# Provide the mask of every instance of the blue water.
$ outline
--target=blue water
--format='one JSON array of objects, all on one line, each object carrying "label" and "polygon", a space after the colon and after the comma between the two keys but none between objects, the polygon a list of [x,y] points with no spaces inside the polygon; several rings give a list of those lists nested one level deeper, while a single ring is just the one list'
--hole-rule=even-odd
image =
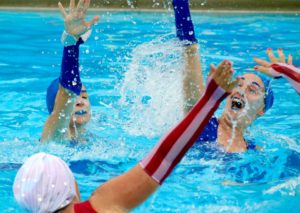
[{"label": "blue water", "polygon": [[[58,75],[60,64],[62,48],[59,40],[63,26],[60,14],[51,12],[0,12],[0,90],[2,95],[0,109],[0,212],[22,212],[15,202],[11,190],[15,174],[22,163],[27,157],[39,151],[46,151],[59,156],[68,162],[79,184],[82,198],[86,200],[93,190],[106,180],[127,170],[143,158],[163,133],[173,125],[182,117],[181,76],[182,68],[180,60],[181,48],[174,36],[173,13],[101,12],[102,20],[95,28],[92,36],[88,42],[81,47],[82,78],[88,90],[92,105],[93,119],[88,127],[86,143],[73,147],[60,144],[40,145],[38,141],[47,115],[45,100],[45,91],[49,82]],[[230,155],[224,153],[213,145],[197,145],[188,154],[166,182],[155,194],[132,212],[299,212],[300,192],[300,143],[299,139],[300,99],[284,80],[273,81],[273,86],[276,96],[274,107],[252,125],[246,133],[246,137],[255,139],[264,151]],[[294,55],[295,65],[300,65],[299,51],[300,19],[297,14],[257,14],[195,13],[193,17],[200,46],[201,59],[206,75],[208,63],[217,63],[226,58],[233,61],[237,74],[252,70],[254,56],[266,57],[264,51],[267,47],[276,48],[280,47]]]}]

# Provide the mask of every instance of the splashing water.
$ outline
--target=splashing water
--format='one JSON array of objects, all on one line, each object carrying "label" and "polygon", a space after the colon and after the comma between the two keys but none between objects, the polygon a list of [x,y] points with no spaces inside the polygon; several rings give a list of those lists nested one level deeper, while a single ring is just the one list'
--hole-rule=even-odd
[{"label": "splashing water", "polygon": [[127,124],[125,128],[128,133],[134,135],[144,135],[148,137],[152,137],[163,134],[169,127],[177,122],[183,115],[182,81],[182,73],[183,67],[180,59],[182,54],[182,49],[180,45],[173,40],[164,41],[169,37],[167,35],[163,37],[140,45],[133,50],[131,57],[131,62],[124,77],[123,83],[120,89],[121,93],[121,98],[120,103],[123,107],[127,107],[129,116]]}]

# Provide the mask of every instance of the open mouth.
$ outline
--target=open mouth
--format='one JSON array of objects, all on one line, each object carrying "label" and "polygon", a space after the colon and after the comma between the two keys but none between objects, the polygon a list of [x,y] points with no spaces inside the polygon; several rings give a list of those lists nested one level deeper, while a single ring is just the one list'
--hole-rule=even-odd
[{"label": "open mouth", "polygon": [[232,100],[231,107],[232,110],[234,111],[238,111],[244,108],[245,107],[245,103],[244,100],[241,99],[241,98],[234,96],[233,96],[231,100]]},{"label": "open mouth", "polygon": [[87,111],[83,110],[78,110],[80,111],[75,112],[75,115],[79,115],[79,116],[87,114]]}]

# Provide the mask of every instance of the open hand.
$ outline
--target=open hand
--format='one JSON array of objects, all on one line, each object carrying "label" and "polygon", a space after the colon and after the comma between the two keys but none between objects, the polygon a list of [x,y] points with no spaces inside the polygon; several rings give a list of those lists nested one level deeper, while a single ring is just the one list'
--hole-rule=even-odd
[{"label": "open hand", "polygon": [[215,82],[227,92],[230,93],[232,90],[237,84],[237,80],[233,81],[232,80],[233,71],[232,64],[230,61],[226,60],[224,60],[215,68],[216,67],[212,64],[210,65],[210,69],[209,78],[211,78],[215,80]]},{"label": "open hand", "polygon": [[267,50],[267,54],[269,58],[270,62],[258,58],[254,58],[254,62],[255,60],[259,65],[260,66],[255,66],[254,69],[271,77],[280,77],[280,75],[273,72],[272,72],[270,68],[272,64],[281,63],[285,64],[292,65],[292,55],[290,54],[288,55],[288,59],[286,62],[286,58],[282,49],[280,48],[277,50],[278,54],[278,58],[276,58],[272,50],[273,49],[268,48]]},{"label": "open hand", "polygon": [[65,25],[65,31],[70,34],[78,38],[85,33],[99,20],[99,16],[94,16],[92,20],[88,22],[85,19],[86,13],[88,8],[90,4],[90,0],[79,0],[77,7],[75,7],[75,0],[70,0],[69,13],[66,12],[66,11],[60,2],[59,1],[58,6],[62,15],[64,19]]}]

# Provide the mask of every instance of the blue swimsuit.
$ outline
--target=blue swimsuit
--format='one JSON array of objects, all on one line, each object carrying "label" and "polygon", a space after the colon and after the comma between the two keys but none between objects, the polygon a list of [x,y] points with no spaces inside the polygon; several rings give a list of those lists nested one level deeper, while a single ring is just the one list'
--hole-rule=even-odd
[{"label": "blue swimsuit", "polygon": [[[196,143],[202,142],[206,142],[217,141],[217,137],[218,127],[219,124],[217,119],[214,115],[209,121],[205,128],[204,128],[202,132],[199,136],[196,141]],[[250,140],[247,140],[247,150],[256,150],[256,146],[254,142]]]}]

